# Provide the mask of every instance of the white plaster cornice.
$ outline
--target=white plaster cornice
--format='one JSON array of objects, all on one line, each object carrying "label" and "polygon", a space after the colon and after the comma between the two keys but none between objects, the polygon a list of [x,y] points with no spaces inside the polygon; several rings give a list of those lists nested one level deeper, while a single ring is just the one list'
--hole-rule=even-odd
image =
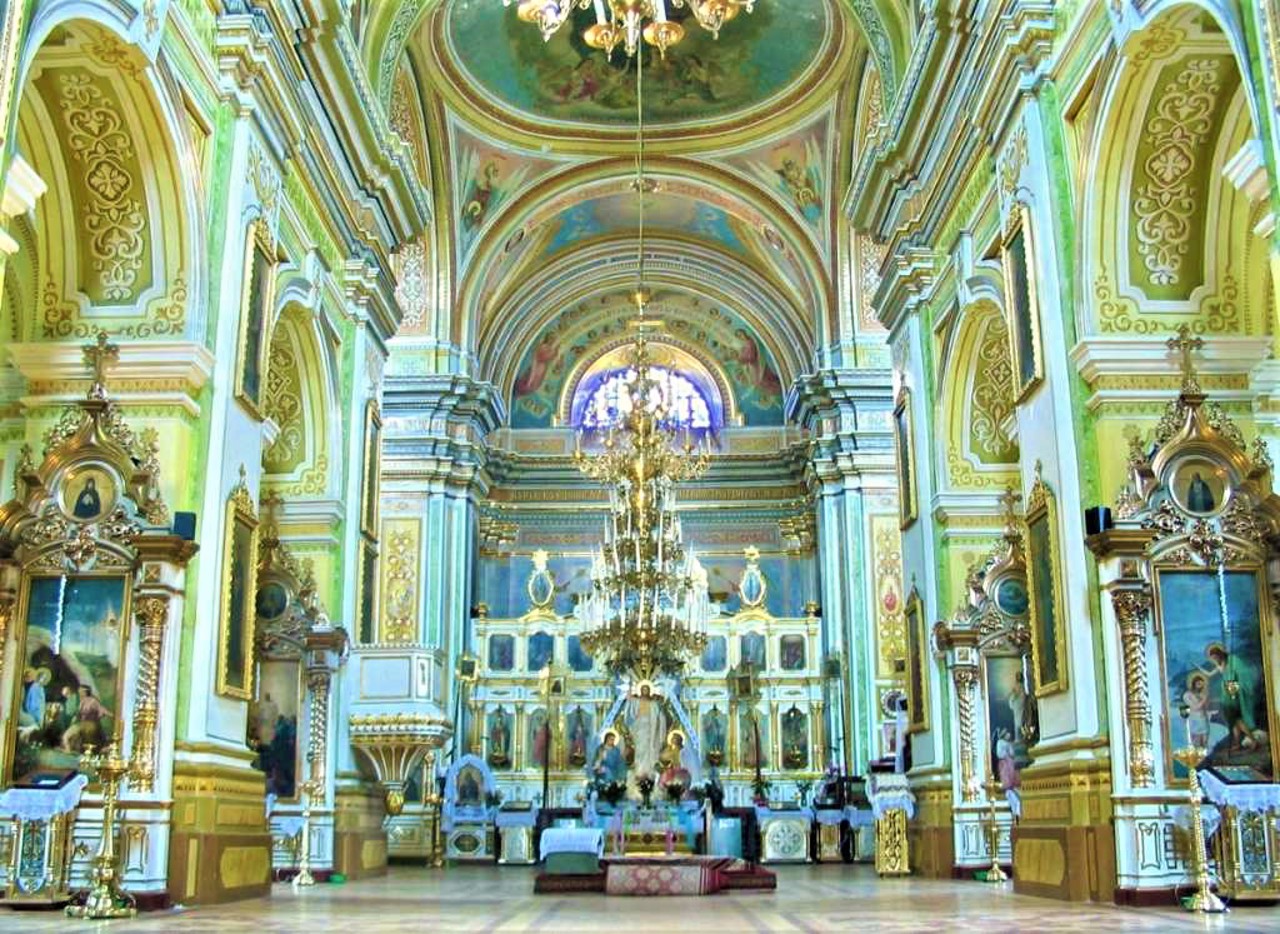
[{"label": "white plaster cornice", "polygon": [[[196,398],[213,374],[214,356],[204,345],[189,342],[149,341],[119,344],[119,361],[109,370],[107,384],[113,395],[122,405],[148,405],[179,406],[195,418],[201,413]],[[21,401],[25,407],[73,402],[80,399],[89,382],[82,346],[77,343],[23,343],[8,345],[8,363],[32,386],[39,386],[39,393],[24,396]]]},{"label": "white plaster cornice", "polygon": [[[1167,345],[1168,333],[1155,336],[1086,337],[1071,350],[1070,358],[1084,380],[1092,386],[1102,377],[1177,376],[1179,366]],[[1270,339],[1263,337],[1212,336],[1205,339],[1195,362],[1197,372],[1202,375],[1231,376],[1249,376],[1270,354]],[[1154,385],[1148,388],[1106,389],[1094,392],[1087,403],[1090,411],[1110,402],[1166,402],[1172,397],[1168,386]],[[1213,389],[1212,394],[1217,401],[1249,400],[1253,394],[1250,390]]]}]

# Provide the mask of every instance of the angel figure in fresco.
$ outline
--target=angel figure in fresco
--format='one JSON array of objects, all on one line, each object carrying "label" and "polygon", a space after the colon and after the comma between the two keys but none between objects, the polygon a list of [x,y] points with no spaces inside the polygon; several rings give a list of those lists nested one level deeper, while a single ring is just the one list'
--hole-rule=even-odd
[{"label": "angel figure in fresco", "polygon": [[781,396],[782,389],[777,375],[763,358],[757,341],[743,328],[736,328],[735,335],[740,342],[737,354],[737,359],[750,386],[757,391],[757,404],[762,408],[768,408],[777,403]]},{"label": "angel figure in fresco", "polygon": [[819,204],[818,195],[815,184],[810,175],[802,165],[793,158],[787,156],[776,171],[788,191],[791,195],[798,209],[803,213],[809,208]]},{"label": "angel figure in fresco", "polygon": [[1230,731],[1231,747],[1249,752],[1266,741],[1265,703],[1260,705],[1261,691],[1261,679],[1255,665],[1228,650],[1222,642],[1212,642],[1205,650],[1211,666],[1205,673],[1211,677],[1220,676],[1219,691],[1219,709]]},{"label": "angel figure in fresco", "polygon": [[531,361],[526,369],[518,376],[514,386],[514,395],[519,396],[532,395],[540,389],[553,362],[558,358],[560,348],[558,336],[554,331],[546,333],[534,349]]},{"label": "angel figure in fresco", "polygon": [[472,179],[462,211],[462,218],[466,228],[473,229],[482,225],[494,194],[501,173],[497,161],[491,160],[486,162],[482,168]]}]

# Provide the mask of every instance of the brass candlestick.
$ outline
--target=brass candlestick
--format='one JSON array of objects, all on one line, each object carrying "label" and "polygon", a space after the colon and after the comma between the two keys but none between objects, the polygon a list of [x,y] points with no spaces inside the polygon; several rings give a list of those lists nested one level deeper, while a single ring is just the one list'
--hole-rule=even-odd
[{"label": "brass candlestick", "polygon": [[320,789],[319,784],[313,781],[305,781],[298,787],[303,801],[302,819],[298,847],[298,871],[292,881],[294,887],[315,885],[316,881],[310,870],[311,840],[311,818],[313,797]]},{"label": "brass candlestick", "polygon": [[1201,816],[1201,805],[1203,798],[1196,767],[1206,756],[1205,748],[1189,745],[1174,751],[1173,757],[1189,771],[1189,797],[1192,825],[1192,854],[1196,893],[1184,903],[1185,910],[1202,913],[1221,913],[1227,910],[1224,904],[1211,890],[1205,848],[1205,842]]},{"label": "brass candlestick", "polygon": [[66,913],[69,917],[91,920],[129,918],[136,915],[136,904],[133,897],[121,889],[119,859],[115,844],[117,799],[121,788],[131,771],[131,762],[120,757],[117,742],[111,742],[103,752],[93,753],[93,747],[85,747],[79,764],[82,771],[96,773],[102,787],[102,833],[98,851],[91,861],[90,876],[90,888],[83,901],[67,906]]},{"label": "brass candlestick", "polygon": [[1000,790],[1000,786],[993,777],[988,782],[986,788],[988,793],[989,809],[989,846],[991,857],[991,865],[987,872],[985,881],[992,883],[1002,883],[1008,881],[1008,876],[1003,870],[999,863],[998,855],[999,831],[996,808],[996,795]]}]

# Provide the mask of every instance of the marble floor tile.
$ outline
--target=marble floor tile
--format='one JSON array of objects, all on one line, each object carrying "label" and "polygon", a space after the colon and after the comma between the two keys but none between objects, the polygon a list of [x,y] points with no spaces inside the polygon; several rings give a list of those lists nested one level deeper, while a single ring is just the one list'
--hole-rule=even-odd
[{"label": "marble floor tile", "polygon": [[998,934],[1009,931],[1280,932],[1280,907],[1240,907],[1224,917],[1193,916],[1174,908],[1137,909],[1063,903],[1013,894],[1009,887],[989,887],[980,883],[909,879],[879,880],[868,866],[778,866],[779,886],[775,893],[733,892],[698,898],[625,898],[600,895],[532,895],[533,871],[525,868],[460,867],[441,872],[411,867],[396,867],[384,878],[295,890],[285,883],[275,886],[271,897],[227,905],[147,914],[136,919],[96,925],[68,920],[59,913],[0,911],[0,931],[33,932],[93,929],[144,934],[211,932],[270,934],[277,932],[474,932],[478,934],[526,932],[641,934],[796,932],[806,934],[929,931]]}]

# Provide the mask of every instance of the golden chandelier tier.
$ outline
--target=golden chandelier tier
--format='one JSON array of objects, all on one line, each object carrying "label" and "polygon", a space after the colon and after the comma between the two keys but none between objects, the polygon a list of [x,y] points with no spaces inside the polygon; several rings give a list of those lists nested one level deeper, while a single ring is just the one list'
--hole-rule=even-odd
[{"label": "golden chandelier tier", "polygon": [[[635,55],[641,39],[658,49],[661,55],[684,38],[685,30],[681,23],[668,17],[666,0],[522,0],[518,6],[518,14],[521,20],[537,25],[545,41],[549,40],[572,16],[573,10],[594,8],[597,21],[583,30],[582,38],[591,47],[604,50],[609,56],[621,44],[629,57]],[[687,3],[697,24],[717,38],[722,27],[737,16],[740,10],[753,11],[755,0],[670,0],[672,9],[683,9]],[[505,6],[516,0],[503,0]]]},{"label": "golden chandelier tier", "polygon": [[705,443],[696,445],[688,428],[682,434],[672,419],[660,383],[651,376],[649,351],[642,331],[635,342],[629,362],[626,403],[613,422],[596,430],[599,451],[587,454],[578,445],[574,462],[584,475],[607,486],[611,500],[604,544],[593,560],[593,589],[584,606],[583,647],[611,673],[649,680],[659,674],[678,675],[692,656],[701,652],[706,644],[705,624],[709,609],[706,574],[697,559],[684,548],[673,486],[703,476],[711,462]]}]

